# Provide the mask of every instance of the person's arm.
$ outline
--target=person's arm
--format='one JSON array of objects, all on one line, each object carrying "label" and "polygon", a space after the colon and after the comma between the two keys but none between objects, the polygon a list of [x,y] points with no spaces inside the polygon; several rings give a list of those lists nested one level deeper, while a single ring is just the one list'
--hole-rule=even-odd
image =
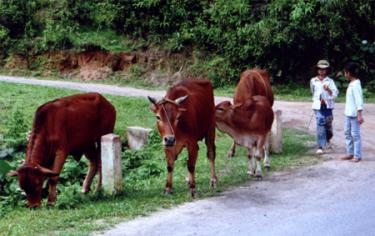
[{"label": "person's arm", "polygon": [[311,79],[310,82],[310,89],[313,96],[314,94],[314,90],[313,79]]},{"label": "person's arm", "polygon": [[338,92],[339,93],[337,88],[333,80],[329,82],[329,84],[324,86],[324,90],[326,90],[327,91],[329,95],[329,99],[333,100],[334,99],[338,96]]},{"label": "person's arm", "polygon": [[360,124],[362,124],[364,121],[362,114],[363,108],[363,97],[361,85],[362,84],[358,83],[353,87],[353,94],[357,111],[357,119]]},{"label": "person's arm", "polygon": [[358,110],[357,113],[357,119],[359,124],[362,124],[364,121],[362,114],[362,110]]}]

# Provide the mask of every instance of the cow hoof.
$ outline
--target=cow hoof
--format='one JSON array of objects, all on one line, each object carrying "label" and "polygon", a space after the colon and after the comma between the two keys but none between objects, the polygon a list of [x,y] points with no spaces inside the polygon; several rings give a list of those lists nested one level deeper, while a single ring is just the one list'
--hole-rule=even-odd
[{"label": "cow hoof", "polygon": [[196,197],[196,190],[195,189],[191,189],[191,197],[194,198]]},{"label": "cow hoof", "polygon": [[262,179],[262,175],[256,175],[256,179],[257,181],[261,181]]},{"label": "cow hoof", "polygon": [[254,172],[255,171],[247,171],[247,173],[249,177],[253,177],[255,175]]},{"label": "cow hoof", "polygon": [[51,208],[55,206],[55,202],[48,202],[47,205],[47,207],[51,207]]},{"label": "cow hoof", "polygon": [[212,188],[216,188],[217,186],[217,180],[216,179],[212,179],[210,182],[210,184]]},{"label": "cow hoof", "polygon": [[91,189],[82,189],[81,193],[83,194],[87,194],[90,190]]},{"label": "cow hoof", "polygon": [[234,157],[234,153],[232,152],[228,152],[227,155],[228,158],[233,158]]},{"label": "cow hoof", "polygon": [[172,190],[170,189],[165,189],[164,191],[164,195],[169,196],[173,194]]}]

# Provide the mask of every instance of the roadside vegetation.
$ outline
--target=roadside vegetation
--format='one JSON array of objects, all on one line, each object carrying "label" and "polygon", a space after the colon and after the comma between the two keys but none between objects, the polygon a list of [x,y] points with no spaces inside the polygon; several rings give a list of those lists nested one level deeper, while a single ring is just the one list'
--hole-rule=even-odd
[{"label": "roadside vegetation", "polygon": [[216,88],[236,84],[242,71],[246,68],[259,67],[267,69],[271,75],[273,84],[278,85],[307,87],[309,80],[314,73],[312,69],[318,60],[324,58],[329,60],[333,68],[332,77],[341,78],[338,74],[347,60],[354,59],[360,63],[362,70],[360,76],[362,82],[368,93],[375,92],[375,66],[373,56],[375,50],[374,33],[374,5],[372,0],[362,0],[356,1],[344,0],[306,1],[302,0],[290,1],[281,0],[261,1],[237,0],[233,1],[219,0],[215,1],[199,0],[134,0],[130,1],[120,0],[73,1],[69,0],[35,0],[31,1],[0,1],[0,67],[11,73],[16,73],[20,69],[30,70],[35,75],[57,75],[67,79],[77,75],[68,70],[76,70],[82,65],[71,55],[87,52],[108,53],[112,55],[120,53],[129,53],[136,56],[131,61],[131,66],[119,68],[112,60],[105,65],[110,67],[108,74],[115,74],[114,80],[122,80],[126,77],[131,80],[148,79],[155,70],[168,78],[181,72],[183,78],[190,75],[208,77]]},{"label": "roadside vegetation", "polygon": [[[0,82],[1,93],[0,98],[0,134],[2,134],[0,141],[0,233],[6,235],[36,235],[48,233],[60,235],[88,235],[90,232],[103,229],[124,219],[148,214],[159,209],[166,208],[185,202],[194,201],[189,194],[188,188],[185,182],[187,153],[183,152],[176,163],[174,193],[170,196],[163,195],[166,175],[166,167],[160,139],[157,131],[153,130],[148,145],[140,151],[132,151],[125,148],[122,153],[122,166],[124,178],[124,192],[118,196],[112,197],[105,196],[100,192],[96,194],[90,193],[84,196],[80,194],[81,187],[87,168],[85,157],[79,163],[68,157],[61,175],[61,181],[58,185],[58,198],[56,206],[48,209],[44,203],[40,209],[32,210],[25,208],[25,198],[18,186],[17,179],[4,176],[7,170],[16,168],[25,155],[26,133],[30,130],[34,112],[38,106],[50,100],[78,92],[73,91],[26,85],[18,85]],[[218,132],[216,140],[217,152],[217,172],[219,179],[218,189],[211,189],[209,185],[209,164],[205,157],[205,145],[201,141],[196,175],[197,181],[198,199],[217,195],[230,187],[242,184],[248,181],[246,151],[240,148],[236,158],[228,159],[226,155],[232,140],[226,135]],[[155,118],[149,110],[149,102],[145,99],[110,96],[105,96],[115,105],[118,117],[116,122],[115,133],[119,134],[124,142],[124,131],[127,126],[138,125],[155,129]],[[311,140],[311,136],[292,129],[284,129],[284,153],[271,156],[272,171],[294,167],[319,161],[314,157],[307,156],[305,142]]]}]

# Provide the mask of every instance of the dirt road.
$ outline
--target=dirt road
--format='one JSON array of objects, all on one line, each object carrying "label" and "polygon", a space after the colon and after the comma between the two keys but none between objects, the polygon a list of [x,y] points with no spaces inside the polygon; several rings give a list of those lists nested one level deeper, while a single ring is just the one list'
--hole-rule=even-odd
[{"label": "dirt road", "polygon": [[[146,217],[142,217],[121,223],[108,231],[100,233],[106,235],[222,235],[367,235],[375,235],[375,104],[369,104],[365,105],[365,123],[361,126],[362,132],[364,156],[362,162],[354,163],[339,160],[340,156],[344,154],[343,115],[343,104],[337,104],[334,114],[334,125],[335,135],[333,141],[335,145],[334,151],[325,155],[322,164],[287,172],[279,172],[268,176],[259,182],[251,181],[241,187],[234,188],[217,197],[191,202],[172,209],[160,211]],[[163,95],[164,91],[153,91],[104,85],[53,81],[44,81],[0,76],[0,81],[35,84],[88,91],[93,91],[124,96],[145,96],[149,95],[159,97]],[[283,111],[283,122],[285,126],[300,127],[307,127],[311,116],[310,103],[288,102],[276,101],[275,107]],[[314,118],[310,125],[309,130],[313,132],[315,124]],[[225,99],[217,96],[217,101]]]}]

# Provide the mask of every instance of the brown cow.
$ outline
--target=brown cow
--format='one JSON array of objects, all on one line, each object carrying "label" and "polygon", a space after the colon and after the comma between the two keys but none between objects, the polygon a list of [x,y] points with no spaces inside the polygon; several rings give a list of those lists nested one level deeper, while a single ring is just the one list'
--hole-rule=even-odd
[{"label": "brown cow", "polygon": [[186,147],[188,151],[188,161],[189,183],[192,197],[195,193],[195,168],[199,147],[197,142],[205,137],[205,141],[207,148],[207,156],[211,165],[211,186],[215,188],[217,181],[215,170],[215,109],[213,91],[211,83],[206,80],[186,80],[177,84],[168,90],[164,98],[158,101],[153,98],[148,97],[151,103],[151,110],[155,113],[157,120],[157,126],[162,139],[166,156],[168,174],[165,191],[166,195],[172,192],[172,180],[174,163],[182,149]]},{"label": "brown cow", "polygon": [[[255,177],[262,178],[262,173],[260,161],[265,152],[264,147],[268,140],[268,134],[271,128],[274,116],[272,109],[267,97],[263,96],[254,96],[242,103],[233,105],[228,101],[221,102],[216,107],[216,126],[221,131],[229,134],[234,140],[238,144],[247,148],[248,149],[249,167],[249,176],[255,173]],[[253,154],[256,158],[256,164],[254,161]]]},{"label": "brown cow", "polygon": [[[243,104],[246,100],[251,98],[256,95],[261,95],[266,96],[272,108],[274,99],[272,88],[270,83],[269,76],[268,72],[261,69],[255,68],[246,70],[241,74],[240,79],[236,87],[233,98],[234,104]],[[234,141],[228,153],[229,158],[235,156],[235,149],[236,145]]]},{"label": "brown cow", "polygon": [[99,94],[95,93],[89,93],[87,94],[81,94],[65,97],[46,103],[38,108],[36,112],[31,133],[27,148],[25,163],[15,171],[8,173],[8,176],[18,176],[20,187],[26,192],[28,203],[28,207],[33,208],[40,206],[43,182],[48,177],[49,191],[48,204],[53,205],[56,200],[56,185],[61,171],[67,156],[71,154],[78,161],[83,153],[90,160],[88,172],[83,184],[83,192],[85,193],[89,191],[91,183],[97,171],[99,176],[96,192],[100,186],[101,179],[100,142],[101,136],[113,132],[115,123],[116,113],[115,109],[112,104]]}]

